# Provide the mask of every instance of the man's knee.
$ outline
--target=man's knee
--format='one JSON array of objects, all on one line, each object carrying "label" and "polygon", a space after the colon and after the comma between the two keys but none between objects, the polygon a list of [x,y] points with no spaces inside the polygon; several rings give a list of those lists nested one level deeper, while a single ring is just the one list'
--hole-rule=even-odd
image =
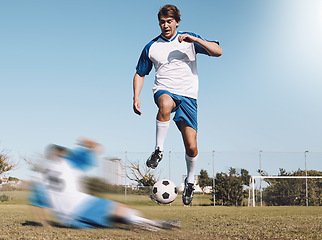
[{"label": "man's knee", "polygon": [[162,111],[171,112],[174,107],[175,107],[175,103],[174,101],[169,95],[165,94],[163,95],[161,95],[158,101],[158,106],[161,112]]},{"label": "man's knee", "polygon": [[189,144],[191,145],[187,146],[186,150],[186,154],[190,157],[196,157],[198,154],[198,150],[197,145],[193,144]]}]

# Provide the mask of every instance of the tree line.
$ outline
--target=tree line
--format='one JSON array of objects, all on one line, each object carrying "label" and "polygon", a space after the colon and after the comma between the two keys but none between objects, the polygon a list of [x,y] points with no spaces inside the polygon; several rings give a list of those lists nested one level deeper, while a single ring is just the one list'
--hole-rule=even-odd
[{"label": "tree line", "polygon": [[[210,194],[211,196],[215,195],[215,204],[225,206],[238,206],[247,205],[249,194],[250,181],[251,177],[247,169],[240,169],[240,171],[231,167],[227,173],[221,172],[216,174],[215,179],[210,178],[206,170],[202,169],[198,177],[198,184],[204,192],[206,186],[212,186],[215,181],[215,187]],[[264,181],[269,185],[263,189],[263,200],[265,204],[271,206],[294,205],[306,206],[306,183],[305,178],[299,179],[274,179],[265,178]],[[147,168],[141,168],[138,163],[131,163],[128,167],[129,171],[128,178],[138,183],[138,189],[133,191],[140,191],[135,194],[144,194],[148,193],[153,185],[158,180],[153,171]],[[308,187],[308,201],[310,206],[322,206],[322,178],[316,178],[314,179],[307,179]],[[104,192],[119,192],[124,190],[124,186],[114,186],[107,183],[98,178],[88,178],[84,180],[86,187],[91,193]],[[0,174],[14,169],[16,166],[8,156],[7,152],[0,151]],[[278,176],[305,176],[306,172],[300,169],[294,172],[287,172],[285,169],[281,168]],[[322,176],[322,171],[311,170],[307,171],[307,176]],[[263,171],[257,171],[263,176],[268,175]],[[213,197],[211,200],[214,201]]]},{"label": "tree line", "polygon": [[[250,183],[251,177],[248,170],[244,169],[237,170],[236,168],[230,167],[227,173],[223,172],[217,173],[215,177],[215,187],[209,195],[215,195],[215,204],[225,206],[243,206],[248,205]],[[272,206],[283,205],[305,205],[305,179],[265,179],[269,187],[263,188],[263,198],[264,204]],[[130,179],[137,182],[139,187],[146,188],[151,187],[157,181],[157,177],[150,170],[140,166],[139,163],[131,163],[128,167],[131,176],[126,176]],[[308,179],[308,184],[309,206],[322,206],[322,179]],[[206,170],[202,169],[198,177],[198,184],[204,193],[205,188],[209,186],[213,186],[214,179],[209,176]],[[284,169],[280,169],[279,176],[305,176],[305,171],[301,170],[294,172],[288,172]],[[311,170],[307,172],[309,176],[322,176],[322,172],[320,171]],[[267,174],[263,171],[257,171],[263,175]],[[255,194],[259,195],[259,190],[255,190]],[[212,197],[211,199],[212,203],[214,200]]]},{"label": "tree line", "polygon": [[[228,173],[217,173],[215,177],[215,200],[216,205],[231,206],[237,206],[246,205],[249,194],[249,183],[251,177],[246,169],[241,169],[240,173],[237,172],[235,168],[230,168]],[[263,200],[265,205],[272,206],[283,206],[285,205],[290,206],[295,205],[302,206],[306,206],[306,178],[297,179],[289,178],[288,179],[264,178],[265,182],[269,185],[263,189]],[[318,178],[307,178],[308,192],[308,202],[310,206],[322,206],[322,179]],[[208,186],[212,186],[213,179],[208,176],[206,170],[201,170],[198,180],[201,188]],[[306,171],[300,169],[294,172],[287,172],[285,169],[281,168],[278,176],[306,176]],[[307,173],[308,176],[322,176],[322,171],[310,170]],[[263,171],[259,171],[263,176],[268,175]],[[258,189],[256,192],[259,193]]]},{"label": "tree line", "polygon": [[[263,199],[266,204],[273,206],[291,205],[306,206],[306,178],[296,179],[273,179],[265,178],[265,182],[269,185],[263,191]],[[322,178],[307,178],[308,194],[308,202],[310,206],[322,206]],[[294,172],[287,172],[285,169],[281,168],[278,176],[305,176],[306,172],[300,169]],[[322,172],[314,170],[308,170],[307,173],[308,176],[322,176]],[[264,171],[260,175],[267,175]]]},{"label": "tree line", "polygon": [[[215,179],[215,204],[225,206],[236,206],[247,205],[248,192],[245,187],[249,185],[249,181],[250,177],[249,173],[246,169],[242,169],[238,171],[234,168],[230,167],[228,173],[221,172],[216,174]],[[198,178],[198,183],[202,190],[207,186],[213,186],[213,178],[209,178],[207,171],[202,169]],[[212,197],[212,203],[214,200]],[[213,195],[213,190],[211,194]]]}]

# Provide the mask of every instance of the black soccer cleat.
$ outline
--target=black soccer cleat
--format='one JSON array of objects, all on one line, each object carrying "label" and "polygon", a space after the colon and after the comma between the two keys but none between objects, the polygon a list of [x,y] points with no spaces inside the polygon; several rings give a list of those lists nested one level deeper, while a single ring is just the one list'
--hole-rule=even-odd
[{"label": "black soccer cleat", "polygon": [[151,168],[154,169],[158,166],[159,162],[161,161],[163,156],[163,152],[159,150],[159,147],[157,147],[157,148],[151,155],[146,162],[146,165]]},{"label": "black soccer cleat", "polygon": [[182,200],[184,205],[190,205],[192,201],[193,197],[193,191],[195,190],[194,185],[193,183],[189,183],[188,184],[187,179],[185,179],[185,183],[184,190],[182,196]]}]

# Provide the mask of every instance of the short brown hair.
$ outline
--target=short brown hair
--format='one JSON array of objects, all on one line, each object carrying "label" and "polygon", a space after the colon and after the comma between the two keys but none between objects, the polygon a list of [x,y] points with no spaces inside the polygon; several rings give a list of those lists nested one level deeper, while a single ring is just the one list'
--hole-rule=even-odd
[{"label": "short brown hair", "polygon": [[177,22],[180,22],[181,18],[180,19],[181,15],[179,10],[176,6],[169,4],[168,4],[164,6],[159,10],[158,17],[159,22],[162,16],[165,17],[170,17],[174,18]]}]

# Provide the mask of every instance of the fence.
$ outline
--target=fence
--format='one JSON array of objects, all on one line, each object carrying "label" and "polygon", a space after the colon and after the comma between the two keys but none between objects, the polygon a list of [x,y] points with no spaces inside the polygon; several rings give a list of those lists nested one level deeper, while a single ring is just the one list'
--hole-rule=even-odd
[{"label": "fence", "polygon": [[[197,176],[202,168],[207,171],[209,176],[212,177],[221,172],[227,173],[230,167],[235,168],[238,172],[241,168],[248,170],[251,176],[256,176],[260,175],[258,171],[264,171],[267,175],[274,176],[278,175],[281,167],[288,172],[293,172],[299,170],[315,170],[320,171],[322,167],[322,152],[298,151],[299,152],[275,151],[233,152],[234,151],[210,151],[208,152],[199,152],[196,174]],[[96,169],[95,175],[108,179],[119,179],[118,183],[130,187],[135,186],[135,182],[129,180],[125,175],[129,173],[127,168],[117,168],[116,172],[112,173],[107,169],[112,165],[108,165],[108,161],[117,160],[121,166],[126,166],[130,162],[139,163],[141,167],[145,166],[145,162],[151,153],[149,152],[128,152],[110,152],[107,157],[100,159],[100,168]],[[157,178],[161,179],[166,178],[171,180],[180,188],[182,188],[184,175],[186,174],[185,152],[173,152],[169,151],[164,153],[163,159],[160,163],[157,169],[152,172]],[[258,201],[262,206],[262,190],[268,185],[259,178],[259,181],[254,182],[254,188],[258,190],[259,196]],[[113,176],[107,176],[108,171]]]}]

